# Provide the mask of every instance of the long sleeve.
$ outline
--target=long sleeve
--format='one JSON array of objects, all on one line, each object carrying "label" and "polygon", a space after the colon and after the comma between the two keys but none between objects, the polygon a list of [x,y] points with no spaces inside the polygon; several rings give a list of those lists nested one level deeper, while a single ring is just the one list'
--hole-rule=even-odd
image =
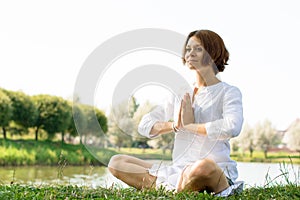
[{"label": "long sleeve", "polygon": [[153,138],[158,135],[151,135],[150,133],[152,128],[155,123],[160,122],[166,122],[170,120],[173,120],[174,107],[173,103],[174,99],[174,97],[169,97],[168,100],[166,100],[164,105],[161,105],[156,107],[149,113],[143,116],[143,117],[139,124],[138,128],[138,132],[142,135],[148,138]]},{"label": "long sleeve", "polygon": [[151,130],[154,124],[160,121],[163,121],[164,119],[164,110],[162,106],[157,106],[154,110],[147,114],[143,116],[143,117],[139,124],[138,128],[138,132],[142,135],[148,138],[152,138],[156,136],[154,135],[150,135]]},{"label": "long sleeve", "polygon": [[230,88],[226,88],[224,95],[223,104],[222,110],[223,110],[222,118],[211,122],[206,123],[205,126],[207,133],[207,134],[210,139],[221,140],[230,139],[230,138],[238,136],[242,128],[243,120],[242,94],[241,93],[239,89],[235,87],[228,87]]}]

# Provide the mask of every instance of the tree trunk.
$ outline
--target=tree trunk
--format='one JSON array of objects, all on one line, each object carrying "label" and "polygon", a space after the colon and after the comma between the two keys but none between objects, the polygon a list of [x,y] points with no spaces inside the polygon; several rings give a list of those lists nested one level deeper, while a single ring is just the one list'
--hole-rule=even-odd
[{"label": "tree trunk", "polygon": [[266,160],[268,158],[267,153],[267,149],[264,150],[264,156]]},{"label": "tree trunk", "polygon": [[3,133],[3,137],[5,141],[7,139],[6,132],[6,131],[5,127],[2,127]]},{"label": "tree trunk", "polygon": [[38,141],[38,137],[39,127],[37,127],[35,133],[35,140]]},{"label": "tree trunk", "polygon": [[251,145],[249,149],[250,153],[250,158],[254,157],[253,156],[253,152],[254,150],[252,146]]}]

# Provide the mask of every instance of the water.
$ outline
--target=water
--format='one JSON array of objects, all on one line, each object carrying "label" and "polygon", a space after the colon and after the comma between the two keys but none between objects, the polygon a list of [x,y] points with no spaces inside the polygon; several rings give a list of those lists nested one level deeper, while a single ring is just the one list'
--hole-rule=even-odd
[{"label": "water", "polygon": [[243,180],[245,183],[245,187],[262,186],[268,185],[268,186],[272,185],[281,184],[287,184],[288,182],[300,184],[300,165],[290,164],[285,164],[285,165],[278,163],[247,163],[239,162],[238,165],[239,176],[238,180]]},{"label": "water", "polygon": [[105,182],[104,177],[109,173],[105,167],[78,166],[67,166],[63,168],[54,167],[46,166],[27,166],[25,167],[4,167],[0,168],[0,183],[7,184],[11,183],[11,182],[15,183],[24,184],[36,184],[40,185],[45,184],[69,184],[83,186],[83,185],[90,186],[94,185],[98,182],[103,187]]},{"label": "water", "polygon": [[[81,186],[98,187],[109,187],[113,185],[121,187],[128,187],[127,185],[113,177],[108,171],[106,167],[72,166],[67,166],[63,168],[43,166],[27,166],[25,167],[4,167],[0,168],[0,183],[5,184],[15,183],[40,185],[47,184],[68,184]],[[244,163],[240,162],[238,165],[239,176],[238,180],[243,180],[245,183],[245,187],[260,186],[276,184],[285,184],[287,183],[286,179],[294,183],[300,181],[300,165],[286,165],[271,163]],[[288,173],[284,177],[284,173]]]}]

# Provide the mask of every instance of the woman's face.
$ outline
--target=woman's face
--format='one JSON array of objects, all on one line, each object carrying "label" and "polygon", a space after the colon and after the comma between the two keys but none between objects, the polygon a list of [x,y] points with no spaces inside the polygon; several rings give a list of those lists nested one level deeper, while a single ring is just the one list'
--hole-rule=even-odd
[{"label": "woman's face", "polygon": [[185,58],[186,64],[189,68],[194,70],[197,69],[199,70],[202,66],[203,68],[202,60],[203,62],[204,52],[205,50],[201,43],[199,39],[193,36],[188,41],[186,48]]}]

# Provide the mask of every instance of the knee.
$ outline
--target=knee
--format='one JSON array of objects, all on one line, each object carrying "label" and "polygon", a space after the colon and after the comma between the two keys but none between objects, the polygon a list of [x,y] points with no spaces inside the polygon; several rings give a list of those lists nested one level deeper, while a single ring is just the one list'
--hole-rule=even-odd
[{"label": "knee", "polygon": [[108,168],[111,173],[115,176],[117,176],[119,171],[120,171],[122,164],[123,163],[126,161],[124,155],[115,155],[113,156],[112,156],[108,164]]},{"label": "knee", "polygon": [[217,171],[217,167],[215,162],[213,160],[209,159],[204,159],[202,160],[196,161],[191,167],[190,176],[202,178],[200,179],[208,179]]}]

